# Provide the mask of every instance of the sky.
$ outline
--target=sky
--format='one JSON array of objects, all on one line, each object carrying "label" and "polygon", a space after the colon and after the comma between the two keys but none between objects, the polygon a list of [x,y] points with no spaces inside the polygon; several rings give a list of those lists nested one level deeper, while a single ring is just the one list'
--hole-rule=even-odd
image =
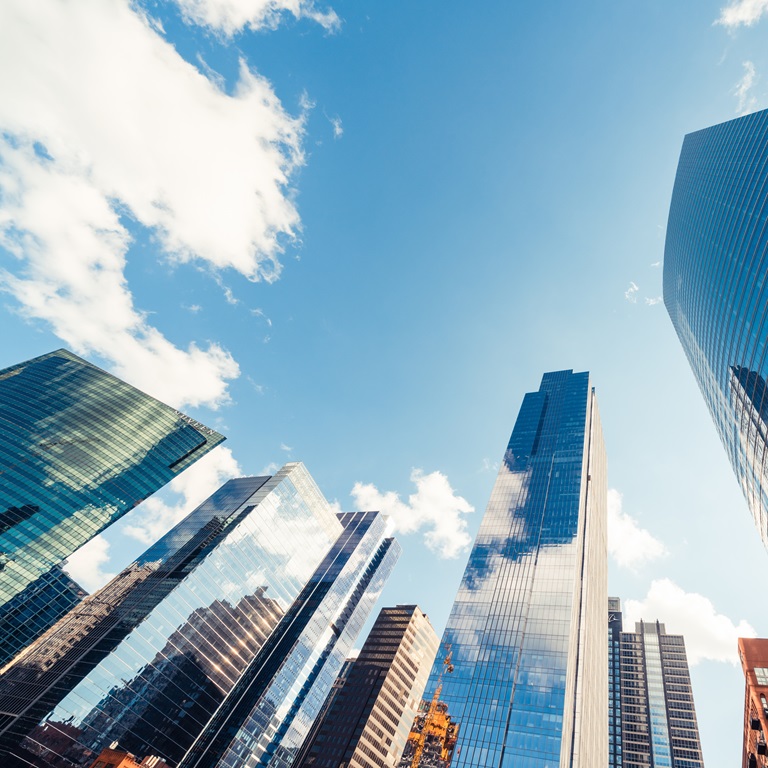
[{"label": "sky", "polygon": [[0,368],[64,346],[228,435],[228,441],[71,558],[69,570],[90,590],[104,583],[231,475],[272,472],[286,461],[303,460],[326,496],[342,509],[378,508],[390,514],[404,551],[379,605],[418,602],[441,632],[523,395],[538,388],[543,371],[589,369],[598,394],[609,461],[609,593],[623,598],[626,623],[657,618],[686,637],[705,761],[711,767],[739,760],[744,684],[735,649],[738,635],[768,636],[762,589],[768,559],[661,300],[665,226],[680,146],[686,133],[768,106],[768,0],[494,3],[349,0],[76,0],[5,0],[0,12]]}]

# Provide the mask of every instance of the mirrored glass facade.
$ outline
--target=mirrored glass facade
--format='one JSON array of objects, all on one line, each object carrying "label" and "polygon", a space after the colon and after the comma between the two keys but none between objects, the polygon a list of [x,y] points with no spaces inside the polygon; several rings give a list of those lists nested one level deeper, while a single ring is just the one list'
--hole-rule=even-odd
[{"label": "mirrored glass facade", "polygon": [[525,396],[442,639],[451,648],[454,672],[444,674],[442,657],[434,665],[426,693],[430,697],[442,679],[442,698],[460,730],[452,765],[457,768],[605,768],[608,759],[607,646],[605,639],[605,611],[607,603],[607,497],[605,453],[596,399],[587,374],[564,371],[545,374],[539,391]]},{"label": "mirrored glass facade", "polygon": [[683,636],[666,634],[664,625],[657,622],[638,622],[634,632],[621,632],[620,663],[622,714],[622,758],[624,768],[704,768]]},{"label": "mirrored glass facade", "polygon": [[[286,616],[294,614],[296,602],[346,531],[302,464],[289,464],[274,476],[230,480],[105,587],[87,598],[10,664],[0,675],[0,764],[41,764],[57,768],[89,767],[101,750],[113,743],[138,756],[158,755],[174,767]],[[335,630],[329,620],[319,631],[325,642],[346,627],[338,616]],[[317,651],[307,643],[309,656]]]},{"label": "mirrored glass facade", "polygon": [[768,228],[765,223],[768,212],[768,111],[762,111],[690,134],[684,140],[673,191],[666,237],[664,268],[664,301],[764,542],[768,547],[768,491],[766,453],[768,406],[765,383],[768,370]]},{"label": "mirrored glass facade", "polygon": [[343,531],[305,587],[180,764],[179,768],[287,768],[292,765],[318,716],[352,646],[380,593],[399,555],[399,544],[386,536],[386,519],[377,512],[359,512],[338,515]]},{"label": "mirrored glass facade", "polygon": [[[223,436],[63,349],[0,371],[0,510],[0,663],[6,662],[22,642],[10,619],[16,607],[7,604],[40,579],[44,581],[32,591],[52,590],[61,577],[51,571],[91,538],[164,485],[222,441]],[[41,614],[31,624],[41,625],[51,617]]]},{"label": "mirrored glass facade", "polygon": [[609,764],[610,768],[615,768],[623,765],[622,752],[622,715],[621,700],[620,647],[623,625],[620,599],[615,597],[608,597],[608,648],[609,698],[608,702]]}]

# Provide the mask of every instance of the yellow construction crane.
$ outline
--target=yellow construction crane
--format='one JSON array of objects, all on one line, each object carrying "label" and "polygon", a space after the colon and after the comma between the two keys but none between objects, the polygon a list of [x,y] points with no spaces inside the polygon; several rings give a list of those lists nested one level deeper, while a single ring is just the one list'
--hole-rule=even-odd
[{"label": "yellow construction crane", "polygon": [[451,673],[455,670],[451,660],[451,645],[446,645],[447,654],[443,662],[443,668],[438,679],[438,683],[428,710],[425,716],[423,727],[418,737],[410,768],[419,768],[421,759],[428,736],[433,735],[441,736],[447,725],[437,721],[445,720],[443,713],[438,713],[438,705],[443,685],[443,676],[445,672]]}]

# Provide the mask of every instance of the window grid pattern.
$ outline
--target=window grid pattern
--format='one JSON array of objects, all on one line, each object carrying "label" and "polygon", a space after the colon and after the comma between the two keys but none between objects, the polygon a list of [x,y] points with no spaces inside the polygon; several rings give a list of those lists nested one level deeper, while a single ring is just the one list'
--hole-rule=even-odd
[{"label": "window grid pattern", "polygon": [[[454,672],[442,675],[442,699],[460,730],[452,764],[457,768],[537,768],[581,765],[596,768],[607,765],[607,645],[605,641],[606,572],[605,529],[605,458],[597,406],[587,373],[560,372],[544,374],[540,390],[525,396],[443,636],[443,642],[451,648]],[[427,688],[427,699],[435,692],[444,667],[440,657],[433,668]]]}]

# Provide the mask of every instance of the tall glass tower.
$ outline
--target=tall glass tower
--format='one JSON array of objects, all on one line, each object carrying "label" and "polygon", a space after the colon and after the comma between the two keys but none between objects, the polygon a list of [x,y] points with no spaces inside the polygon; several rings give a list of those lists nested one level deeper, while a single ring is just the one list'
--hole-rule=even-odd
[{"label": "tall glass tower", "polygon": [[89,540],[224,440],[223,436],[65,350],[59,350],[0,371],[0,561],[0,663],[4,663],[79,600],[77,587],[57,569],[63,561]]},{"label": "tall glass tower", "polygon": [[664,272],[664,301],[749,506],[764,543],[768,547],[768,465],[766,453],[768,434],[768,398],[765,393],[768,370],[768,228],[765,223],[768,212],[768,111],[761,111],[687,135],[684,140],[673,191],[666,237]]},{"label": "tall glass tower", "polygon": [[[230,766],[289,766],[305,737],[399,553],[398,544],[386,536],[386,522],[378,512],[335,514],[302,464],[288,464],[273,477],[247,477],[229,481],[107,585],[84,600],[0,673],[0,765],[44,765],[53,768],[87,768],[112,744],[142,759],[155,756],[174,768],[217,714],[215,735],[229,734],[212,763]],[[208,745],[203,757],[212,759],[213,747]]]},{"label": "tall glass tower", "polygon": [[526,393],[442,639],[450,649],[454,672],[447,672],[442,656],[435,662],[427,689],[428,698],[442,681],[442,698],[460,729],[452,768],[606,768],[608,761],[608,658],[605,623],[607,599],[607,495],[605,451],[596,399],[588,374],[568,370],[544,374],[539,391]]}]

